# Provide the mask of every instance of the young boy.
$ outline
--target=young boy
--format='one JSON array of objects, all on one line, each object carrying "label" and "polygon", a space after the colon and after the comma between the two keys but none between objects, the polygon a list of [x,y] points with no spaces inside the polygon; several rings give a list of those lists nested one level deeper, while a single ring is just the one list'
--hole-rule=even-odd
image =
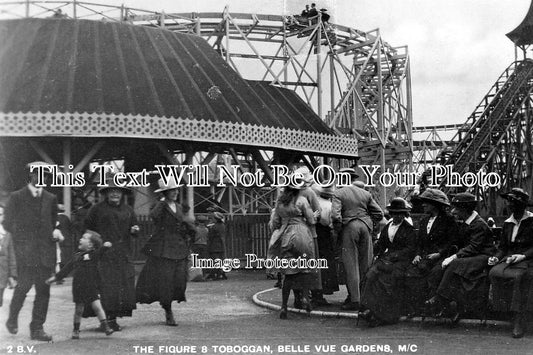
[{"label": "young boy", "polygon": [[90,304],[101,323],[102,327],[107,335],[113,334],[113,330],[108,325],[105,312],[100,301],[100,284],[97,266],[98,259],[104,249],[111,247],[111,242],[102,243],[101,236],[96,232],[88,230],[82,236],[79,243],[79,251],[73,257],[57,274],[46,281],[49,285],[55,281],[61,280],[73,271],[73,282],[72,286],[73,300],[75,304],[74,323],[74,329],[72,335],[72,339],[79,339],[80,324],[85,305]]}]

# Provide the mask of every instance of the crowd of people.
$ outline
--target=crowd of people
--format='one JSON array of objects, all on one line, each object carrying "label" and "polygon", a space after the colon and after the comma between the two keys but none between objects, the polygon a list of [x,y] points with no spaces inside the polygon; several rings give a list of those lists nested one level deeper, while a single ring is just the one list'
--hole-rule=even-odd
[{"label": "crowd of people", "polygon": [[[154,224],[154,232],[141,251],[148,257],[136,283],[132,257],[133,240],[140,231],[135,213],[125,200],[130,188],[118,186],[111,179],[100,189],[101,201],[90,208],[84,215],[77,252],[70,256],[66,251],[63,266],[60,270],[55,270],[58,253],[57,243],[64,241],[58,217],[58,206],[56,196],[37,186],[38,177],[35,169],[29,172],[28,185],[12,193],[5,208],[0,205],[0,297],[7,286],[14,288],[6,326],[11,334],[17,334],[19,313],[29,290],[35,285],[35,298],[30,326],[31,340],[52,341],[52,336],[45,332],[43,326],[46,320],[50,295],[50,285],[73,273],[72,292],[75,305],[72,339],[79,339],[81,317],[97,316],[100,321],[102,331],[109,335],[122,329],[116,318],[132,316],[137,304],[159,302],[165,313],[166,325],[177,326],[171,307],[173,301],[185,301],[185,292],[188,279],[188,265],[192,244],[203,254],[214,258],[224,257],[225,245],[225,233],[224,216],[218,212],[214,212],[215,223],[206,226],[206,217],[201,218],[197,226],[194,219],[186,215],[178,201],[178,186],[159,182],[159,188],[155,192],[163,196],[152,208],[150,214]],[[221,270],[206,270],[206,279],[227,278]],[[27,166],[46,165],[42,162],[33,162]]]},{"label": "crowd of people", "polygon": [[[451,201],[443,191],[429,188],[416,197],[422,204],[425,216],[420,220],[417,231],[410,215],[412,206],[400,196],[392,199],[386,209],[390,218],[386,220],[382,211],[369,192],[357,183],[355,169],[342,169],[352,175],[354,183],[333,191],[333,187],[325,189],[315,185],[289,186],[283,191],[272,214],[270,224],[273,232],[269,246],[269,255],[288,259],[300,257],[313,258],[323,255],[328,258],[328,270],[292,269],[278,270],[283,275],[281,319],[286,319],[290,289],[294,290],[295,307],[311,311],[313,305],[327,304],[322,295],[337,291],[339,283],[344,282],[349,293],[341,309],[358,311],[358,319],[365,319],[371,327],[396,323],[402,315],[410,318],[416,316],[448,317],[455,325],[466,312],[484,318],[491,304],[491,311],[513,313],[513,338],[523,337],[528,314],[533,310],[533,214],[525,209],[532,203],[524,189],[514,188],[502,195],[512,215],[504,222],[501,235],[498,239],[486,222],[476,211],[478,202],[475,196],[466,192],[455,194]],[[335,262],[335,249],[340,250],[339,269]],[[299,172],[305,176],[309,170]],[[314,202],[319,197],[322,203]]]},{"label": "crowd of people", "polygon": [[[327,305],[325,297],[339,290],[339,285],[346,284],[348,295],[341,309],[354,311],[371,326],[396,323],[401,316],[449,317],[455,324],[465,312],[484,315],[490,303],[492,311],[513,313],[513,337],[523,337],[528,313],[533,311],[533,213],[526,210],[531,203],[528,193],[517,187],[502,195],[511,214],[504,223],[499,239],[495,237],[491,228],[476,211],[478,202],[475,196],[465,192],[454,195],[451,199],[441,190],[428,188],[416,198],[422,203],[424,215],[415,230],[409,202],[400,197],[393,198],[387,208],[388,221],[369,191],[362,186],[354,169],[344,168],[339,171],[351,175],[354,184],[337,188],[315,184],[308,168],[302,166],[293,173],[303,176],[304,184],[284,187],[270,217],[271,238],[267,256],[285,259],[326,259],[328,266],[325,270],[297,266],[268,271],[280,277],[282,297],[281,319],[287,319],[290,293],[294,292],[294,306],[310,312],[313,307]],[[160,198],[149,212],[155,230],[141,250],[148,258],[136,282],[132,254],[133,239],[141,231],[135,213],[125,200],[130,188],[115,185],[112,179],[100,190],[101,200],[84,213],[76,252],[63,258],[62,270],[56,270],[58,243],[65,240],[58,221],[58,206],[56,196],[37,185],[37,173],[30,170],[27,186],[12,193],[6,206],[0,206],[0,307],[4,288],[14,287],[6,327],[10,333],[17,334],[19,313],[29,290],[35,285],[35,298],[30,326],[31,339],[49,342],[53,338],[44,331],[50,295],[50,285],[73,273],[72,292],[75,305],[72,338],[79,339],[81,317],[97,316],[106,335],[122,330],[116,318],[132,316],[137,304],[159,302],[164,311],[166,325],[177,326],[171,303],[185,301],[191,251],[201,258],[225,259],[226,230],[223,213],[212,213],[214,223],[208,225],[208,216],[191,217],[178,201],[179,186],[158,181]],[[222,269],[202,270],[201,280],[227,279]],[[30,166],[45,164],[37,161]]]}]

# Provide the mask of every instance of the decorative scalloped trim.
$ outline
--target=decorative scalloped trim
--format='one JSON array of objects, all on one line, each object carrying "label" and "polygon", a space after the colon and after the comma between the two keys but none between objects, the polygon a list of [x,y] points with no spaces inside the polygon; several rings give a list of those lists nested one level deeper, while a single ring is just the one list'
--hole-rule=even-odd
[{"label": "decorative scalloped trim", "polygon": [[356,139],[320,133],[274,127],[260,126],[240,123],[212,121],[143,115],[104,114],[92,113],[65,113],[55,112],[37,113],[36,112],[0,113],[0,136],[20,136],[24,137],[45,136],[104,137],[118,137],[153,139],[173,139],[202,142],[233,144],[278,148],[331,155],[337,155],[354,157],[358,155],[357,143]]}]

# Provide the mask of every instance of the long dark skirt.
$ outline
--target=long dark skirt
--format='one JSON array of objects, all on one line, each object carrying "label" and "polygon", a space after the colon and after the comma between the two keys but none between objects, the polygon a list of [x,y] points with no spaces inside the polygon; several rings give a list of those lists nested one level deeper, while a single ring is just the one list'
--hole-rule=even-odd
[{"label": "long dark skirt", "polygon": [[331,228],[320,225],[316,225],[316,229],[318,246],[319,256],[327,260],[328,268],[320,270],[322,285],[322,292],[325,294],[333,294],[333,292],[339,291],[339,285],[337,277],[337,267],[335,257],[335,245],[332,233]]},{"label": "long dark skirt", "polygon": [[363,292],[362,299],[362,304],[366,307],[371,310],[375,317],[384,322],[389,324],[397,322],[404,311],[403,308],[403,283],[405,271],[408,262],[404,261],[393,263],[388,262],[378,259],[371,267],[366,275],[366,281]]},{"label": "long dark skirt", "polygon": [[404,283],[404,296],[407,313],[421,314],[424,309],[424,302],[434,296],[438,287],[443,274],[441,264],[444,258],[440,258],[433,260],[423,259],[416,265],[411,264],[406,268]]},{"label": "long dark skirt", "polygon": [[487,305],[489,288],[487,256],[481,255],[472,257],[456,259],[449,264],[444,270],[442,279],[436,293],[450,301],[455,301],[467,310],[477,312],[483,312]]},{"label": "long dark skirt", "polygon": [[[135,294],[135,272],[133,264],[129,262],[125,256],[114,254],[112,258],[103,256],[98,265],[98,271],[100,275],[101,283],[101,302],[106,314],[110,318],[131,316],[134,309],[136,309]],[[89,317],[95,316],[91,307],[85,307],[83,317]]]},{"label": "long dark skirt", "polygon": [[136,289],[137,302],[142,303],[151,303],[159,301],[162,306],[170,306],[172,301],[186,301],[185,295],[187,280],[187,259],[175,260],[150,256],[142,270],[139,276]]},{"label": "long dark skirt", "polygon": [[493,267],[490,271],[489,275],[492,286],[492,303],[494,311],[500,311],[505,312],[512,311],[514,312],[533,311],[533,292],[530,290],[533,289],[533,260],[528,260],[513,264],[501,263]]}]

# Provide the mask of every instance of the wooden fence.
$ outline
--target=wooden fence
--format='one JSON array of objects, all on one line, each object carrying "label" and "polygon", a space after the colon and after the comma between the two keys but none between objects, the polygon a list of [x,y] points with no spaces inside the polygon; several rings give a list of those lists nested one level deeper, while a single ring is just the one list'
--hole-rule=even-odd
[{"label": "wooden fence", "polygon": [[[260,258],[266,257],[267,250],[270,237],[270,232],[268,227],[268,223],[270,216],[269,214],[249,214],[247,215],[236,215],[226,221],[226,229],[227,233],[226,240],[226,258],[232,258],[245,259],[245,255],[250,253],[255,254]],[[138,220],[141,231],[138,237],[134,239],[134,246],[133,259],[136,261],[143,261],[147,258],[139,251],[153,232],[154,227],[152,222],[148,216],[139,216]]]}]

